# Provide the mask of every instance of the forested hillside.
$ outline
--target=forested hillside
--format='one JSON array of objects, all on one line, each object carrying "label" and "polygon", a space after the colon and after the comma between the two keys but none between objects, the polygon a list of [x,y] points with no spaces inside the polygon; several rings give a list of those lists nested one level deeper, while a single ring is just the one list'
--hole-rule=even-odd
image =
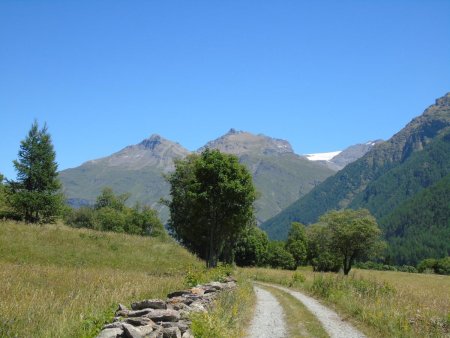
[{"label": "forested hillside", "polygon": [[421,190],[433,184],[450,172],[450,154],[447,134],[447,129],[450,125],[450,92],[443,97],[439,99],[420,116],[414,119],[403,129],[386,142],[378,144],[364,156],[346,167],[335,175],[327,179],[305,196],[294,203],[278,215],[264,223],[262,227],[273,238],[285,238],[291,222],[298,221],[308,224],[315,222],[319,216],[330,210],[348,207],[356,208],[363,207],[368,208],[376,215],[378,219],[392,211],[395,207]]},{"label": "forested hillside", "polygon": [[399,264],[416,264],[423,259],[431,257],[443,257],[450,256],[450,174],[430,187],[423,190],[408,201],[404,202],[388,215],[380,220],[380,224],[384,230],[386,238],[389,243],[389,251],[392,262]]},{"label": "forested hillside", "polygon": [[450,130],[444,129],[441,134],[428,144],[424,146],[424,150],[413,153],[409,158],[399,165],[377,179],[373,180],[362,193],[358,194],[348,206],[355,209],[362,208],[368,208],[374,216],[380,219],[395,209],[399,204],[415,195],[423,189],[428,187],[446,176],[450,171]]}]

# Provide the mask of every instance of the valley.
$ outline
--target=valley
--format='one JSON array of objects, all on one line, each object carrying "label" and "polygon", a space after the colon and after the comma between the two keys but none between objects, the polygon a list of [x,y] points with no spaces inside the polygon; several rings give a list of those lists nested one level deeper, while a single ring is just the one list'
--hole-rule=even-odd
[{"label": "valley", "polygon": [[450,1],[175,1],[6,1],[0,3],[0,338],[450,338],[450,19]]},{"label": "valley", "polygon": [[[365,154],[375,143],[356,145],[344,150],[334,159],[316,161],[295,153],[288,141],[231,129],[228,133],[208,143],[194,153],[198,153],[207,147],[238,156],[239,160],[252,172],[254,183],[261,196],[255,203],[257,222],[261,223],[276,215],[300,197],[304,196],[313,188],[340,169]],[[128,146],[118,152],[104,158],[89,161],[78,167],[61,171],[59,176],[63,186],[63,190],[71,206],[91,205],[104,186],[112,187],[116,193],[131,193],[128,203],[131,205],[137,202],[149,205],[159,211],[163,222],[168,220],[168,210],[158,202],[163,198],[167,198],[169,194],[169,185],[162,176],[174,170],[174,161],[186,157],[191,152],[176,143],[155,134],[135,145]]]}]

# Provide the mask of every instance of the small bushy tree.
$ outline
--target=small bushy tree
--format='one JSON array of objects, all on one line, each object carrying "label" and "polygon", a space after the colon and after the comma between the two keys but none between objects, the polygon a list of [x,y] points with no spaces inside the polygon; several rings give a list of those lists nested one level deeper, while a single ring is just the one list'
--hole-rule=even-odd
[{"label": "small bushy tree", "polygon": [[295,260],[297,266],[305,265],[307,261],[307,240],[306,236],[305,227],[303,224],[297,222],[293,222],[290,229],[286,243],[286,250],[291,253]]},{"label": "small bushy tree", "polygon": [[256,226],[252,226],[245,229],[239,237],[235,245],[235,261],[238,266],[262,266],[267,262],[268,248],[269,242],[267,234]]},{"label": "small bushy tree", "polygon": [[147,206],[142,207],[137,203],[133,208],[127,207],[125,203],[129,196],[129,194],[115,195],[111,188],[104,188],[102,192],[97,198],[95,205],[92,207],[82,207],[67,214],[66,221],[69,225],[76,227],[84,227],[102,231],[109,231],[140,235],[156,236],[160,237],[166,235],[163,225],[157,215],[156,211]]},{"label": "small bushy tree", "polygon": [[365,209],[355,210],[347,209],[345,210],[328,212],[320,218],[320,222],[326,225],[330,235],[330,249],[335,255],[341,257],[344,274],[348,275],[356,259],[365,259],[375,254],[382,249],[381,232],[374,217]]},{"label": "small bushy tree", "polygon": [[57,164],[55,160],[56,156],[51,139],[45,124],[40,130],[36,120],[32,125],[30,130],[26,138],[21,143],[18,155],[18,159],[13,162],[15,168],[17,172],[17,181],[10,181],[11,190],[10,203],[16,214],[20,215],[26,222],[33,222],[31,223],[53,221],[60,213],[63,207],[63,197],[59,190],[61,186],[58,179]]},{"label": "small bushy tree", "polygon": [[281,241],[270,241],[268,249],[268,256],[267,263],[273,268],[279,268],[289,270],[296,270],[296,263],[294,258],[285,248],[285,243]]},{"label": "small bushy tree", "polygon": [[340,255],[336,255],[331,248],[331,235],[328,228],[323,224],[315,224],[308,227],[306,232],[308,245],[308,260],[312,266],[314,271],[327,272],[338,272],[340,269],[342,260]]},{"label": "small bushy tree", "polygon": [[97,211],[103,208],[109,208],[120,211],[125,208],[125,204],[128,199],[131,196],[128,194],[115,195],[113,191],[110,187],[105,187],[97,198],[94,207]]},{"label": "small bushy tree", "polygon": [[422,260],[418,265],[417,270],[422,273],[426,272],[430,272],[438,274],[446,275],[450,275],[450,257],[444,257],[446,258],[439,259],[435,259],[431,258]]}]

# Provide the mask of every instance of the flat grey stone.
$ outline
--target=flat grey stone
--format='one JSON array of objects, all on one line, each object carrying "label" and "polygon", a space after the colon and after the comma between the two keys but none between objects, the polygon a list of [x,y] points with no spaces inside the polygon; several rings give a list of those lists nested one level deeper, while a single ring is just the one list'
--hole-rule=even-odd
[{"label": "flat grey stone", "polygon": [[188,331],[187,331],[183,333],[182,338],[195,338],[194,336],[190,331],[189,329]]},{"label": "flat grey stone", "polygon": [[167,309],[167,305],[165,301],[158,299],[149,299],[133,303],[132,302],[131,307],[134,310],[139,310],[151,308],[149,309]]},{"label": "flat grey stone", "polygon": [[190,291],[188,290],[179,290],[181,291],[176,291],[168,294],[167,297],[168,298],[170,298],[182,296],[186,294],[190,294]]},{"label": "flat grey stone", "polygon": [[177,327],[171,327],[169,328],[165,328],[162,330],[163,334],[163,338],[182,338],[181,332],[179,328]]},{"label": "flat grey stone", "polygon": [[117,328],[122,328],[123,324],[123,322],[121,322],[117,321],[117,322],[110,323],[103,326],[102,330],[106,329]]},{"label": "flat grey stone", "polygon": [[146,317],[130,317],[125,319],[125,322],[134,326],[142,326],[153,325],[155,324],[150,318]]},{"label": "flat grey stone", "polygon": [[98,338],[116,338],[121,337],[124,332],[125,331],[121,328],[109,328],[101,331],[97,337]]},{"label": "flat grey stone", "polygon": [[145,315],[152,311],[154,309],[146,308],[148,309],[144,309],[133,311],[128,311],[126,316],[129,317],[140,317]]},{"label": "flat grey stone", "polygon": [[124,333],[126,338],[144,338],[144,337],[140,331],[140,330],[129,324],[125,323],[124,325],[123,323]]},{"label": "flat grey stone", "polygon": [[167,310],[153,310],[145,316],[149,318],[155,322],[174,322],[179,320],[180,318],[180,314],[178,311],[169,309]]}]

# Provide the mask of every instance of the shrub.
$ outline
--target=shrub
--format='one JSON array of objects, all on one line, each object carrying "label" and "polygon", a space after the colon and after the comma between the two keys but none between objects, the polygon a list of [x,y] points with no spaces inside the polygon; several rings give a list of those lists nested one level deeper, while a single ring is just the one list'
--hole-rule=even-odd
[{"label": "shrub", "polygon": [[83,207],[66,212],[64,217],[67,224],[73,227],[80,228],[88,228],[103,231],[108,231],[131,234],[153,236],[165,236],[165,230],[157,215],[156,211],[146,206],[142,207],[137,203],[132,209],[124,205],[128,195],[122,195],[116,196],[110,188],[105,188],[102,193],[98,198],[94,207]]},{"label": "shrub", "polygon": [[446,257],[439,260],[438,260],[436,265],[435,272],[438,274],[446,275],[450,275],[450,257]]},{"label": "shrub", "polygon": [[329,252],[325,251],[317,255],[317,257],[313,258],[311,261],[311,265],[313,266],[313,270],[319,272],[339,272],[340,269],[342,264],[341,265],[341,260],[333,254]]},{"label": "shrub", "polygon": [[273,241],[269,243],[268,258],[268,263],[271,267],[276,268],[280,268],[288,270],[296,270],[296,264],[295,260],[292,255],[292,254],[285,250],[283,242]]},{"label": "shrub", "polygon": [[267,258],[269,241],[266,233],[260,229],[255,226],[251,226],[244,230],[244,231],[238,239],[235,245],[235,261],[238,266],[263,266],[266,262]]},{"label": "shrub", "polygon": [[419,271],[413,266],[403,265],[399,267],[398,266],[398,271],[412,273],[416,273]]},{"label": "shrub", "polygon": [[230,277],[233,271],[233,267],[230,265],[220,263],[214,268],[208,268],[204,267],[203,269],[199,269],[196,267],[191,266],[186,273],[184,279],[184,284],[189,287],[194,287],[200,284],[211,281],[217,281],[224,282],[229,275]]},{"label": "shrub", "polygon": [[429,258],[431,259],[426,259],[421,261],[418,265],[417,267],[418,271],[422,273],[423,272],[426,270],[430,270],[434,271],[437,263],[437,259],[433,259]]},{"label": "shrub", "polygon": [[289,287],[292,287],[297,285],[301,283],[304,283],[306,279],[305,278],[302,274],[296,271],[296,272],[293,273],[291,279],[288,284]]},{"label": "shrub", "polygon": [[357,268],[364,269],[372,270],[387,271],[396,271],[412,273],[416,273],[419,271],[413,266],[406,265],[398,266],[397,266],[385,264],[370,261],[366,262],[360,262],[355,265]]}]

